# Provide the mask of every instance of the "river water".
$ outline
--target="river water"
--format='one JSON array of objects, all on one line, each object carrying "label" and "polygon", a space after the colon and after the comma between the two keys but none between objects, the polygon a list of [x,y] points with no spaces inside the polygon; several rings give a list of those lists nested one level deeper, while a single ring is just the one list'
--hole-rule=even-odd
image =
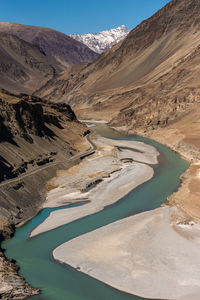
[{"label": "river water", "polygon": [[[13,238],[4,242],[2,246],[6,251],[6,256],[10,258],[14,258],[20,267],[20,275],[23,276],[30,285],[41,289],[41,294],[30,298],[32,300],[129,300],[144,299],[139,297],[127,294],[117,290],[70,267],[62,265],[54,261],[52,255],[52,251],[61,244],[83,234],[128,216],[157,208],[164,202],[169,195],[176,191],[180,183],[179,176],[189,167],[189,163],[181,159],[179,155],[165,146],[148,139],[136,136],[124,136],[112,130],[105,125],[96,125],[95,130],[102,135],[110,138],[142,141],[155,146],[160,153],[159,164],[154,167],[155,175],[151,180],[143,184],[131,192],[116,203],[107,207],[102,211],[93,215],[86,217],[37,236],[30,239],[29,235],[33,228],[42,222],[54,209],[44,209],[35,217],[21,228],[17,229]],[[79,206],[84,204],[75,204]]]}]

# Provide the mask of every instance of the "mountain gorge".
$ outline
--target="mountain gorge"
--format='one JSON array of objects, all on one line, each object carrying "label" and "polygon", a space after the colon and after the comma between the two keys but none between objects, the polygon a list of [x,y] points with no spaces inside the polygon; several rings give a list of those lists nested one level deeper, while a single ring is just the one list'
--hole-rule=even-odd
[{"label": "mountain gorge", "polygon": [[[66,75],[72,78],[90,62],[94,60],[99,55],[83,44],[63,34],[51,29],[15,24],[7,22],[0,22],[0,133],[0,202],[1,206],[0,215],[0,240],[11,237],[15,227],[33,217],[39,210],[45,198],[46,192],[53,187],[46,186],[46,182],[54,176],[57,170],[66,169],[79,162],[81,154],[90,151],[91,146],[85,137],[89,132],[85,125],[81,124],[68,104],[48,101],[31,94],[55,78]],[[37,289],[31,288],[17,273],[18,269],[12,261],[6,259],[0,250],[0,295],[5,299],[21,299],[38,293]],[[58,88],[59,94],[62,89]]]},{"label": "mountain gorge", "polygon": [[[99,56],[96,61],[84,68],[75,75],[63,74],[51,81],[40,90],[39,95],[54,101],[63,101],[71,104],[80,118],[105,119],[113,125],[133,129],[149,130],[158,126],[167,124],[183,113],[199,99],[198,85],[199,81],[199,71],[198,67],[200,58],[199,53],[200,44],[199,31],[199,13],[200,3],[196,0],[173,0],[150,18],[139,25],[128,34],[126,38]],[[54,94],[61,83],[62,79],[62,92]]]},{"label": "mountain gorge", "polygon": [[[0,22],[0,38],[1,44],[0,49],[1,53],[0,60],[0,73],[1,87],[12,92],[32,93],[39,89],[59,74],[63,75],[62,71],[68,74],[73,70],[79,71],[85,66],[93,61],[100,55],[96,52],[101,52],[116,43],[129,33],[124,26],[111,30],[101,32],[95,35],[90,34],[79,37],[77,34],[74,38],[52,29],[18,24],[7,22]],[[94,51],[89,48],[91,44],[98,46]]]},{"label": "mountain gorge", "polygon": [[[65,170],[80,162],[82,153],[89,153],[93,147],[86,135],[91,132],[80,120],[104,120],[111,126],[120,130],[149,137],[169,146],[183,155],[188,161],[196,163],[182,178],[184,190],[178,191],[175,196],[170,196],[167,203],[183,210],[190,222],[194,218],[199,219],[200,199],[199,178],[200,170],[199,166],[200,152],[199,134],[200,126],[200,92],[199,88],[200,80],[200,0],[172,0],[163,8],[129,32],[124,26],[96,34],[74,35],[69,36],[52,29],[16,24],[8,22],[0,22],[0,205],[0,240],[10,237],[16,227],[36,215],[44,202],[47,192],[59,186],[47,184],[48,180],[54,178],[58,170]],[[12,261],[6,259],[0,250],[0,267],[2,271],[0,275],[0,299],[2,293],[6,299],[21,299],[38,293],[38,289],[31,289],[17,273],[17,269]],[[102,145],[105,157],[112,147]],[[130,163],[129,157],[125,163]]]}]

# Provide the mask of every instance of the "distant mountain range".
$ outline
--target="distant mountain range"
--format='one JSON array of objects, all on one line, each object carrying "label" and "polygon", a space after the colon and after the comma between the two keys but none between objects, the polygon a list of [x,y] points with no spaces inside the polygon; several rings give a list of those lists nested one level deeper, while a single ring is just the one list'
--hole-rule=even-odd
[{"label": "distant mountain range", "polygon": [[104,51],[110,48],[121,40],[126,37],[129,32],[124,25],[121,26],[114,29],[102,31],[98,33],[90,33],[81,35],[77,34],[74,34],[70,35],[71,37],[80,42],[81,42],[86,45],[92,50],[100,54]]}]

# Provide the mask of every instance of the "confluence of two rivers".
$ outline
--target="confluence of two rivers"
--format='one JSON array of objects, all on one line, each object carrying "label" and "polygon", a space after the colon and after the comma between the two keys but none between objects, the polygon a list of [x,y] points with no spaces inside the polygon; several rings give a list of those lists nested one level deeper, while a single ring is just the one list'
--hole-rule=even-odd
[{"label": "confluence of two rivers", "polygon": [[132,191],[116,203],[106,207],[103,211],[96,213],[37,236],[30,239],[29,235],[33,228],[40,224],[53,210],[63,208],[44,209],[35,217],[22,227],[17,229],[13,238],[4,242],[2,246],[6,251],[5,253],[7,257],[15,259],[20,268],[20,275],[24,277],[31,286],[39,288],[42,294],[29,298],[32,300],[135,300],[144,299],[139,297],[124,293],[113,288],[74,269],[69,266],[65,266],[54,261],[52,251],[57,247],[63,243],[81,235],[126,217],[160,207],[161,204],[166,201],[167,197],[177,190],[180,184],[179,176],[189,167],[189,163],[181,159],[179,155],[167,147],[148,139],[136,136],[131,136],[125,137],[117,133],[110,129],[105,125],[96,125],[95,130],[103,136],[110,138],[141,141],[153,145],[160,153],[159,164],[154,166],[154,177],[149,181],[141,185]]}]

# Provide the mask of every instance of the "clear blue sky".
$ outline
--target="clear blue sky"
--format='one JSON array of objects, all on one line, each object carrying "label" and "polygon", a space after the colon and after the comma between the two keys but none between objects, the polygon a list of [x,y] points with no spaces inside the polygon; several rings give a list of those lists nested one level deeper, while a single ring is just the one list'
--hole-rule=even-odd
[{"label": "clear blue sky", "polygon": [[127,26],[128,29],[132,29],[143,20],[149,17],[159,9],[169,2],[169,0],[0,0],[0,21],[6,21],[29,25],[33,25],[52,28],[68,34],[73,33],[79,33],[98,32],[102,30],[110,29],[119,26],[123,24]]}]

